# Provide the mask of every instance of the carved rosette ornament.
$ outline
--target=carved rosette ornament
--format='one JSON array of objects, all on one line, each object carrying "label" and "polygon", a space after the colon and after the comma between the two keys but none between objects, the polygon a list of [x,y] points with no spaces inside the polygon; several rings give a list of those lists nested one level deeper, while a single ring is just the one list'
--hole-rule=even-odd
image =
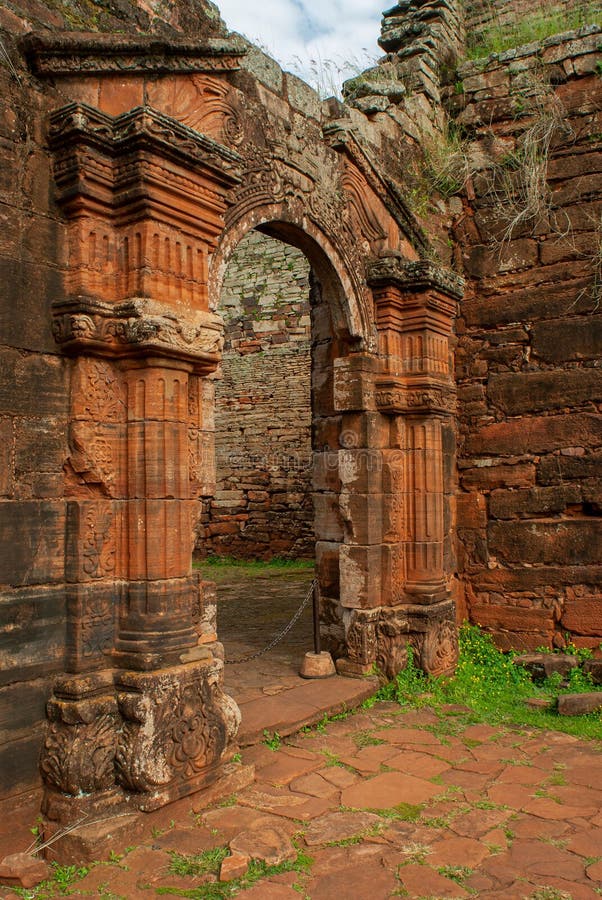
[{"label": "carved rosette ornament", "polygon": [[118,684],[119,707],[124,723],[116,754],[117,777],[122,787],[136,795],[136,806],[145,811],[152,810],[168,801],[209,783],[216,765],[227,758],[227,751],[240,722],[240,714],[232,699],[223,694],[220,684],[222,662],[207,661],[201,663],[169,668],[159,675],[128,672],[121,675]]}]

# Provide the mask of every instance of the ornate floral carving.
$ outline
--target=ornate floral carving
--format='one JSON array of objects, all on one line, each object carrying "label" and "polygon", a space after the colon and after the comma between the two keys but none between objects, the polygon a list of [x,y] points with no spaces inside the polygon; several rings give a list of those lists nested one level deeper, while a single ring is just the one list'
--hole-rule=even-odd
[{"label": "ornate floral carving", "polygon": [[212,677],[211,667],[205,664],[171,669],[155,676],[130,673],[123,676],[118,697],[120,710],[125,721],[116,756],[116,764],[119,782],[128,789],[140,793],[149,793],[169,786],[173,783],[194,779],[219,761],[237,724],[232,727],[233,702],[223,694],[217,680]]},{"label": "ornate floral carving", "polygon": [[382,610],[379,619],[376,631],[377,646],[376,661],[378,668],[388,679],[394,678],[405,666],[407,662],[407,643],[408,623],[407,616],[403,610]]},{"label": "ornate floral carving", "polygon": [[113,521],[112,510],[104,504],[86,504],[82,542],[82,566],[84,574],[93,580],[113,576],[115,572],[116,560],[116,543],[113,528]]},{"label": "ornate floral carving", "polygon": [[347,625],[346,632],[347,653],[350,660],[362,666],[368,666],[376,662],[377,642],[378,610],[362,611],[353,611],[350,621]]},{"label": "ornate floral carving", "polygon": [[419,660],[422,669],[429,674],[436,676],[453,672],[458,659],[458,634],[455,622],[449,619],[444,619],[438,622],[430,622],[422,643]]},{"label": "ornate floral carving", "polygon": [[95,689],[98,685],[106,687],[106,682],[101,675],[98,679],[94,675],[80,681],[72,676],[68,680],[67,696],[60,693],[60,684],[48,705],[48,724],[40,761],[40,769],[45,785],[62,793],[74,796],[109,789],[114,783],[114,760],[118,729],[118,717],[114,695],[105,693],[97,694]]}]

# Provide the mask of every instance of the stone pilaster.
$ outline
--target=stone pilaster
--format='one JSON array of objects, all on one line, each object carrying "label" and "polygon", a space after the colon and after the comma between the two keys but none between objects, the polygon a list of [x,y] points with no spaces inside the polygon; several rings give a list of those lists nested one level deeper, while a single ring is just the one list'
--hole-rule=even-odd
[{"label": "stone pilaster", "polygon": [[[201,583],[190,567],[198,497],[211,490],[212,467],[205,381],[219,363],[223,341],[221,319],[207,309],[207,261],[221,231],[230,188],[238,181],[236,153],[152,110],[141,107],[116,118],[75,103],[52,115],[51,134],[59,201],[67,217],[68,296],[54,305],[54,337],[63,351],[74,359],[71,395],[71,454],[66,469],[68,503],[69,667],[74,674],[59,680],[48,708],[49,724],[41,767],[46,789],[44,809],[49,819],[64,825],[80,813],[154,808],[212,783],[232,756],[240,716],[235,703],[222,692],[223,664],[214,658],[200,624],[204,617]],[[93,676],[85,673],[102,666],[104,670]]]}]

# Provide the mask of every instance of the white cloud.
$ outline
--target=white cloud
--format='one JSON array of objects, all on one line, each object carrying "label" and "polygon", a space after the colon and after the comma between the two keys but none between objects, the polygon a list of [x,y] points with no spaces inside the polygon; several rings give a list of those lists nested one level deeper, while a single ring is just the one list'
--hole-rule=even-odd
[{"label": "white cloud", "polygon": [[383,53],[376,43],[380,33],[381,14],[384,7],[383,0],[262,0],[256,5],[246,0],[216,0],[223,18],[230,29],[242,33],[276,59],[286,68],[292,69],[313,82],[319,81],[338,84],[345,78],[370,65]]}]

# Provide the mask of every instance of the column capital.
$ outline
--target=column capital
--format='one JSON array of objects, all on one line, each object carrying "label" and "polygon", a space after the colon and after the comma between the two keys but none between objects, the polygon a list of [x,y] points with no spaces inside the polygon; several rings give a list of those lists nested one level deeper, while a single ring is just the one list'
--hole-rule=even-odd
[{"label": "column capital", "polygon": [[209,374],[215,370],[220,360],[223,343],[223,321],[219,315],[205,310],[189,310],[186,315],[176,314],[172,308],[149,298],[131,298],[119,304],[112,304],[90,298],[80,297],[53,304],[53,331],[56,342],[70,355],[87,355],[107,357],[115,359],[148,357],[173,360],[189,364],[196,374]]}]

